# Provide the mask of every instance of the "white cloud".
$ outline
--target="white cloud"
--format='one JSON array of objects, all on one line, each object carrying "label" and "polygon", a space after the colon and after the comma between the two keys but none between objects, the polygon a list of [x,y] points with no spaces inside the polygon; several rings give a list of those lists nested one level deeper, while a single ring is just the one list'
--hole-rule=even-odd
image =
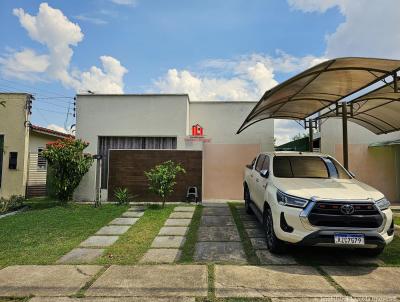
[{"label": "white cloud", "polygon": [[355,1],[345,0],[329,0],[325,1],[311,0],[288,0],[289,4],[294,8],[307,12],[317,12],[322,13],[333,7],[338,7],[341,14],[345,17],[345,21],[338,26],[335,32],[326,37],[326,57],[355,56],[382,57],[400,59],[400,32],[397,30],[400,17],[400,1],[396,0],[382,0],[378,1],[362,0]]},{"label": "white cloud", "polygon": [[[123,77],[127,70],[123,67],[119,61],[109,56],[103,56],[99,58],[102,62],[103,70],[93,65],[88,71],[84,72],[77,70],[71,71],[70,66],[73,53],[73,47],[83,40],[84,36],[79,25],[72,22],[65,16],[61,10],[52,8],[46,2],[39,5],[39,11],[36,16],[30,15],[20,8],[12,10],[14,14],[18,17],[21,25],[28,33],[31,39],[46,46],[48,54],[37,55],[33,50],[27,50],[18,53],[16,52],[0,59],[1,70],[3,74],[10,77],[24,78],[59,80],[64,86],[72,88],[78,91],[82,91],[91,90],[97,92],[123,93]],[[29,59],[32,62],[28,64]]]},{"label": "white cloud", "polygon": [[274,122],[274,135],[276,139],[276,145],[278,146],[288,142],[292,140],[293,137],[299,133],[304,133],[306,132],[303,127],[296,123],[295,121],[291,120],[275,119]]},{"label": "white cloud", "polygon": [[171,93],[189,93],[191,100],[212,101],[258,101],[265,91],[273,87],[278,84],[275,78],[275,72],[285,73],[299,71],[321,62],[325,59],[312,56],[297,58],[278,50],[276,57],[260,54],[255,54],[234,58],[229,60],[225,59],[217,59],[207,60],[200,63],[200,71],[196,72],[185,70],[170,69],[164,76],[158,79],[155,83],[156,90],[160,92]]},{"label": "white cloud", "polygon": [[123,77],[127,70],[126,68],[122,66],[120,62],[114,58],[109,56],[101,56],[100,59],[102,63],[103,69],[93,66],[89,71],[83,72],[79,75],[79,79],[78,83],[75,87],[77,91],[82,92],[89,90],[96,92],[118,93],[123,93],[124,84],[123,81]]},{"label": "white cloud", "polygon": [[64,127],[54,124],[49,124],[47,127],[48,129],[60,132],[62,133],[71,134],[70,131],[66,130]]},{"label": "white cloud", "polygon": [[119,5],[123,5],[134,6],[138,3],[137,2],[136,0],[110,0],[114,3]]},{"label": "white cloud", "polygon": [[0,65],[3,65],[3,73],[7,76],[13,76],[20,79],[27,80],[37,80],[37,77],[33,78],[28,75],[35,73],[41,73],[45,72],[49,65],[49,55],[38,55],[34,50],[30,49],[25,49],[19,52],[15,52],[5,57],[0,57]]},{"label": "white cloud", "polygon": [[97,25],[104,25],[109,23],[107,21],[100,18],[94,17],[89,16],[84,14],[81,14],[74,17],[74,18],[78,20],[88,22]]}]

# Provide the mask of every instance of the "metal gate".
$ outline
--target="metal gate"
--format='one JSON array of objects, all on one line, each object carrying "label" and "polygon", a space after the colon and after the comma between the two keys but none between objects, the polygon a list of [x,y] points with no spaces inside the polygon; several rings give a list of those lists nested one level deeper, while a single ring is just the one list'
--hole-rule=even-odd
[{"label": "metal gate", "polygon": [[45,159],[38,153],[29,153],[28,170],[28,175],[26,191],[26,195],[29,199],[29,197],[39,197],[47,195],[47,188],[46,184],[47,174],[47,163]]}]

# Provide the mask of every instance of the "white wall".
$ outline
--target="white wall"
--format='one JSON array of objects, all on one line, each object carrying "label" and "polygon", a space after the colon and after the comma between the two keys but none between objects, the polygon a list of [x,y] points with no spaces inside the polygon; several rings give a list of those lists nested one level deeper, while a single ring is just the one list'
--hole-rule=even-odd
[{"label": "white wall", "polygon": [[[335,155],[335,145],[343,143],[342,138],[342,120],[339,118],[332,118],[325,121],[321,126],[321,152],[329,154],[333,156]],[[395,140],[400,138],[400,131],[387,134],[377,135],[363,127],[359,125],[349,121],[348,124],[348,140],[349,144],[368,144],[376,142]]]},{"label": "white wall", "polygon": [[[184,149],[184,138],[188,133],[187,115],[188,105],[188,95],[77,95],[77,112],[76,137],[88,141],[90,144],[86,151],[92,154],[96,154],[98,150],[98,136],[141,136],[145,137],[158,136],[177,136],[177,149]],[[95,196],[95,179],[96,163],[94,163],[90,170],[84,178],[75,193],[76,200],[94,200]]]},{"label": "white wall", "polygon": [[204,128],[204,135],[211,140],[211,144],[261,144],[261,151],[273,151],[274,125],[273,120],[265,120],[255,124],[246,129],[241,134],[235,134],[247,116],[257,103],[255,102],[190,102],[190,125],[199,124]]}]

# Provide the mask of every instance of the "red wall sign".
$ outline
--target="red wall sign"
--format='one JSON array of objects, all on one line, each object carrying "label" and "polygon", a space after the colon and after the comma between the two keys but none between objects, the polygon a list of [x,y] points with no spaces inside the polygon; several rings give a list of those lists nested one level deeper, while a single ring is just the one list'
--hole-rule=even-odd
[{"label": "red wall sign", "polygon": [[192,127],[192,136],[201,136],[205,135],[203,133],[203,127],[202,127],[198,124],[194,125]]}]

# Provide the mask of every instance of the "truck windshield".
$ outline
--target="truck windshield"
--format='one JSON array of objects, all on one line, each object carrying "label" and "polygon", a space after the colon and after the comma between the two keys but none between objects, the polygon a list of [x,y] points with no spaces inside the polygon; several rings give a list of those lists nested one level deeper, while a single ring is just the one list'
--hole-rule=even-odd
[{"label": "truck windshield", "polygon": [[275,156],[273,160],[273,172],[275,177],[286,178],[324,178],[322,179],[332,178],[349,179],[351,178],[347,172],[334,160],[328,157],[312,156]]}]

